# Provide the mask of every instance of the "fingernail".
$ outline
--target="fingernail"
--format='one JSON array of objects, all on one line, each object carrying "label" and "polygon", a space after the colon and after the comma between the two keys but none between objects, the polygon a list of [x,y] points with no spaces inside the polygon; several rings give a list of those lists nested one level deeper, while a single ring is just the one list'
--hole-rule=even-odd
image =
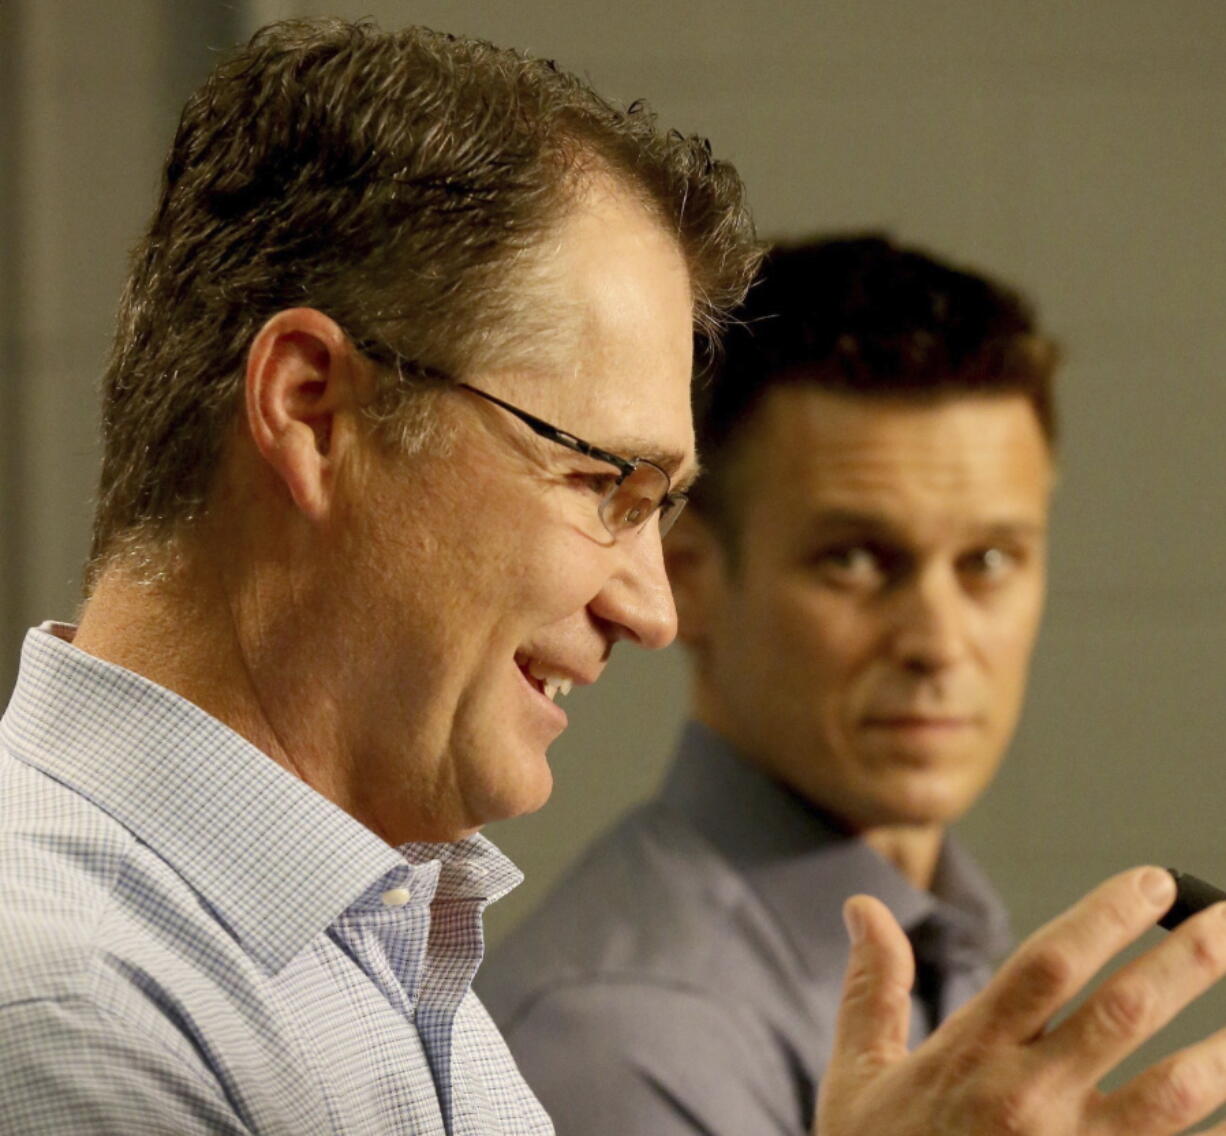
[{"label": "fingernail", "polygon": [[857,907],[849,903],[844,905],[843,912],[844,923],[853,946],[863,941],[865,931],[863,918]]},{"label": "fingernail", "polygon": [[1164,908],[1169,907],[1174,898],[1175,886],[1174,880],[1168,872],[1155,868],[1146,870],[1140,877],[1139,884],[1141,891],[1155,906]]}]

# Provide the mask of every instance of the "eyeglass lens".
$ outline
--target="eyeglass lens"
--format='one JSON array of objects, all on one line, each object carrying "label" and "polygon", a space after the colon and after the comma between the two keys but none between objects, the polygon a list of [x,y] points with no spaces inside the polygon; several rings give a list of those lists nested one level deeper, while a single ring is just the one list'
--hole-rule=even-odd
[{"label": "eyeglass lens", "polygon": [[669,508],[665,501],[669,488],[669,479],[663,471],[649,462],[638,461],[634,468],[614,489],[601,505],[600,516],[611,534],[616,535],[624,531],[640,528],[663,503],[660,518],[661,533],[666,532],[681,509],[675,507]]}]

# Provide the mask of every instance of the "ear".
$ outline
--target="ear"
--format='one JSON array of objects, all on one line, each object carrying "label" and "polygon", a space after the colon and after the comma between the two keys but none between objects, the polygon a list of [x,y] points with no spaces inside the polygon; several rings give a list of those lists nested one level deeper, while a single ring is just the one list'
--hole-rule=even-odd
[{"label": "ear", "polygon": [[725,578],[724,550],[711,525],[691,508],[681,515],[663,543],[665,562],[678,613],[678,638],[692,648],[700,649],[705,642]]},{"label": "ear", "polygon": [[281,311],[269,319],[255,336],[248,354],[245,383],[247,425],[255,448],[286,487],[296,507],[313,522],[327,517],[334,489],[338,447],[342,444],[342,432],[337,430],[338,420],[357,411],[363,372],[361,360],[342,329],[332,319],[315,309],[299,308]]}]

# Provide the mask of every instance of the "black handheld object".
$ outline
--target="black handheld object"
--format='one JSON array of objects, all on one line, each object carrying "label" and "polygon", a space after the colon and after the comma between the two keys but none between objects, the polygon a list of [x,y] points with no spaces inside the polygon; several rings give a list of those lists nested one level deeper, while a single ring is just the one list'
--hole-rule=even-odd
[{"label": "black handheld object", "polygon": [[1226,901],[1226,892],[1219,889],[1196,877],[1172,868],[1167,868],[1177,884],[1177,895],[1172,907],[1159,921],[1158,925],[1168,930],[1172,930],[1189,917],[1217,902]]}]

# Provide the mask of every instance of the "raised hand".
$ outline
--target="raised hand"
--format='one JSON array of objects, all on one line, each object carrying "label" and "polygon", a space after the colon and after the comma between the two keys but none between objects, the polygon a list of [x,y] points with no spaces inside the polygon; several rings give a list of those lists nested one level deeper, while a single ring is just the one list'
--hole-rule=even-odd
[{"label": "raised hand", "polygon": [[[914,967],[907,939],[882,903],[862,895],[849,900],[845,910],[852,946],[833,1056],[822,1079],[814,1131],[822,1136],[1165,1136],[1183,1131],[1226,1101],[1226,1029],[1167,1058],[1114,1091],[1103,1094],[1096,1086],[1111,1069],[1226,973],[1226,904],[1215,905],[1186,921],[1159,944],[1115,973],[1060,1025],[1048,1031],[1048,1023],[1112,957],[1156,923],[1175,897],[1171,876],[1159,868],[1139,868],[1112,878],[1029,938],[976,998],[966,1004],[910,1055],[905,1048]],[[1226,1136],[1224,1125],[1207,1131]]]}]

